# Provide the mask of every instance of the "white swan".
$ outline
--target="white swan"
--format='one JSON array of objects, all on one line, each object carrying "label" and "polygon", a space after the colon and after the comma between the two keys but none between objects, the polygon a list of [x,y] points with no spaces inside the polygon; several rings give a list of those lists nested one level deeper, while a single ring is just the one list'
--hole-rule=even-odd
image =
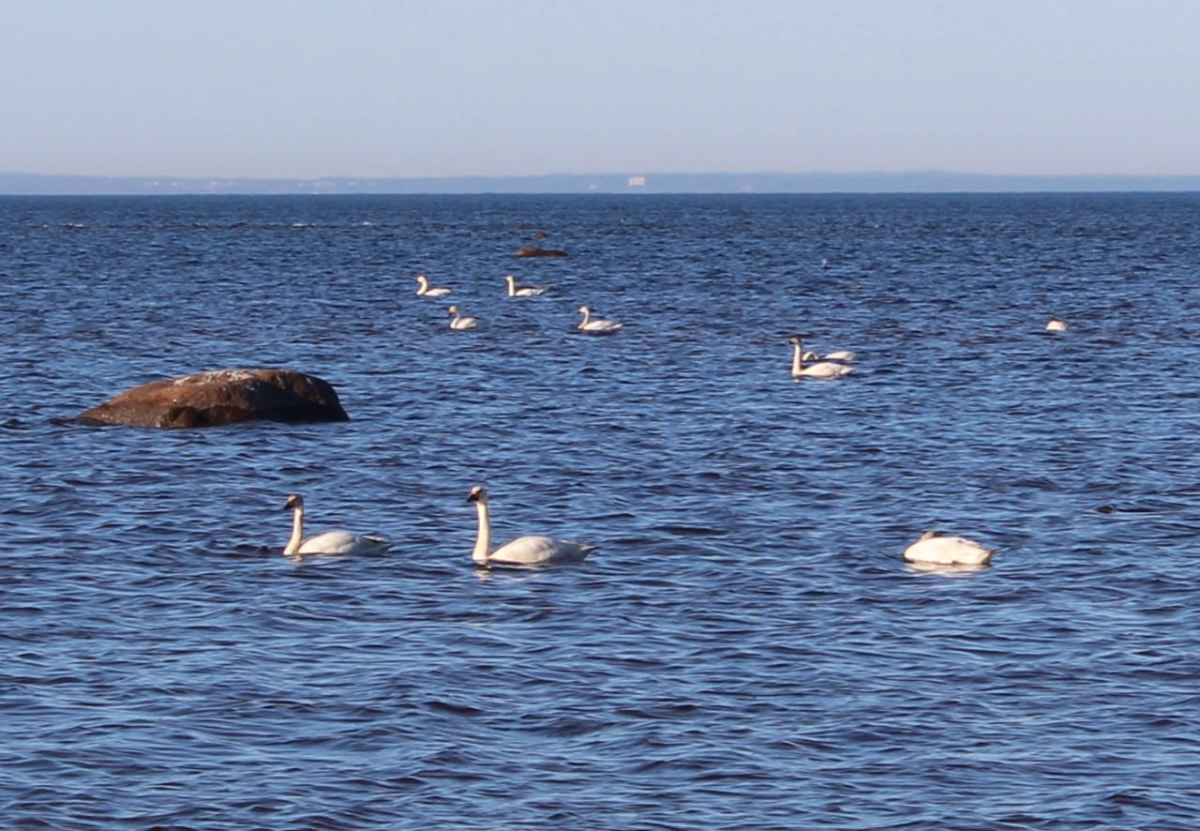
[{"label": "white swan", "polygon": [[448,310],[451,319],[449,324],[450,328],[459,330],[474,329],[477,325],[477,319],[473,317],[466,317],[462,315],[458,306],[451,306]]},{"label": "white swan", "polygon": [[946,536],[935,530],[928,530],[904,551],[903,558],[908,562],[920,564],[978,566],[988,564],[994,553],[994,549],[989,549],[974,541],[962,537]]},{"label": "white swan", "polygon": [[791,374],[793,378],[811,377],[826,378],[835,378],[852,373],[854,367],[841,363],[822,361],[805,366],[802,339],[798,336],[794,336],[789,341],[793,346],[793,356]]},{"label": "white swan", "polygon": [[1069,327],[1065,321],[1056,318],[1051,320],[1046,324],[1045,331],[1067,331]]},{"label": "white swan", "polygon": [[509,274],[505,278],[507,285],[507,294],[511,297],[525,297],[538,296],[543,294],[549,290],[549,286],[543,286],[521,285],[516,284],[514,275]]},{"label": "white swan", "polygon": [[491,526],[486,492],[482,486],[474,486],[466,500],[475,504],[478,517],[478,529],[476,542],[471,557],[478,565],[527,566],[578,563],[585,559],[597,546],[538,535],[521,536],[496,549],[491,551]]},{"label": "white swan", "polygon": [[451,293],[451,289],[443,287],[431,287],[427,277],[422,274],[415,278],[418,284],[418,288],[416,293],[418,296],[434,298],[445,297]]},{"label": "white swan", "polygon": [[285,555],[323,554],[328,555],[369,554],[380,554],[386,552],[392,544],[391,540],[384,536],[375,534],[358,535],[346,530],[330,530],[304,539],[304,501],[300,495],[290,495],[283,510],[293,510],[293,527],[292,534],[283,551]]},{"label": "white swan", "polygon": [[838,350],[826,354],[823,356],[813,351],[807,351],[803,353],[802,360],[805,362],[815,362],[823,360],[847,362],[856,360],[856,353],[846,350]]},{"label": "white swan", "polygon": [[591,318],[592,309],[585,305],[580,307],[578,311],[584,316],[578,327],[579,330],[590,333],[601,334],[614,333],[624,325],[620,322],[609,320]]}]

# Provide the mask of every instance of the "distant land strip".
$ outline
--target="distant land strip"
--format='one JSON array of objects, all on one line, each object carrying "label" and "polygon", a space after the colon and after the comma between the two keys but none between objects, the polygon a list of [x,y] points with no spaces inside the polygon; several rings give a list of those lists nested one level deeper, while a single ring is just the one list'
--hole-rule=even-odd
[{"label": "distant land strip", "polygon": [[556,174],[531,176],[394,178],[347,177],[293,178],[118,177],[0,173],[0,195],[168,195],[175,194],[276,195],[329,194],[509,194],[656,193],[660,194],[805,193],[925,193],[1080,192],[1167,192],[1200,191],[1200,175],[1000,175],[935,171],[893,173],[714,173]]}]

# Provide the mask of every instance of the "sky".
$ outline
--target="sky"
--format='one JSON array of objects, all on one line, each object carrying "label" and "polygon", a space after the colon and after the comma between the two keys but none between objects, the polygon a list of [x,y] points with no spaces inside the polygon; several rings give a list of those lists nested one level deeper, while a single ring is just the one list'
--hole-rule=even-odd
[{"label": "sky", "polygon": [[74,175],[251,178],[518,176],[545,174],[948,171],[999,174],[1200,174],[1200,0],[4,0],[0,5],[0,172]]}]

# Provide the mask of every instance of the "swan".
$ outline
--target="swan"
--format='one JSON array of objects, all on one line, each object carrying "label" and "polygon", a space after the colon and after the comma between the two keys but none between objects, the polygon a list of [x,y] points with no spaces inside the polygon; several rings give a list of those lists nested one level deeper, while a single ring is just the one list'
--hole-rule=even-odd
[{"label": "swan", "polygon": [[577,563],[585,559],[597,546],[538,535],[528,535],[517,538],[496,549],[491,551],[491,526],[486,492],[482,486],[474,486],[466,500],[475,504],[478,517],[478,530],[472,558],[477,564],[484,566],[528,566]]},{"label": "swan", "polygon": [[300,495],[290,495],[283,510],[293,510],[293,527],[292,534],[283,551],[285,555],[323,554],[330,555],[361,554],[381,554],[387,551],[392,544],[390,539],[382,535],[370,534],[359,535],[346,530],[330,530],[304,539],[304,501]]},{"label": "swan", "polygon": [[989,549],[974,541],[956,536],[946,536],[935,530],[926,530],[919,539],[904,551],[903,557],[907,562],[942,565],[961,565],[976,566],[989,564],[995,549]]},{"label": "swan", "polygon": [[807,351],[803,353],[802,361],[809,362],[815,362],[823,360],[847,362],[856,360],[856,353],[846,350],[838,350],[826,354],[822,356],[813,351]]},{"label": "swan", "polygon": [[601,319],[591,319],[592,309],[585,305],[580,307],[578,311],[583,315],[583,320],[578,324],[578,329],[585,332],[599,334],[614,333],[624,325],[621,322]]},{"label": "swan", "polygon": [[443,287],[431,287],[427,277],[422,274],[415,278],[418,284],[418,288],[416,294],[419,296],[435,298],[447,296],[451,293],[451,289]]},{"label": "swan", "polygon": [[450,306],[447,313],[451,316],[450,328],[459,330],[474,329],[477,325],[477,319],[473,317],[463,317],[458,306]]},{"label": "swan", "polygon": [[520,285],[516,284],[514,276],[510,274],[505,277],[507,285],[507,293],[509,297],[523,297],[538,296],[543,294],[549,290],[549,286],[542,286]]},{"label": "swan", "polygon": [[1050,320],[1046,325],[1045,330],[1048,331],[1065,331],[1069,328],[1067,323],[1060,319],[1055,318]]},{"label": "swan", "polygon": [[805,366],[802,339],[798,336],[794,336],[789,341],[793,346],[793,358],[791,372],[793,378],[811,377],[828,378],[836,378],[853,372],[853,367],[841,363],[822,361]]}]

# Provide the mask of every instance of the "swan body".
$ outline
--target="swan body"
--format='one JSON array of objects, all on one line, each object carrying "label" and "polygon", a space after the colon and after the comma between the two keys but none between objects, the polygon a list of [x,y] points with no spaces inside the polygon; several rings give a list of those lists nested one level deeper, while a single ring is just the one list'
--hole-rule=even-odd
[{"label": "swan body", "polygon": [[543,294],[549,290],[549,286],[542,286],[520,285],[516,284],[514,276],[510,274],[505,277],[507,285],[507,294],[511,297],[525,297],[538,296]]},{"label": "swan body", "polygon": [[451,293],[451,289],[443,287],[430,287],[427,276],[423,275],[417,275],[416,280],[418,284],[418,288],[416,292],[418,296],[434,298],[445,297]]},{"label": "swan body", "polygon": [[495,549],[491,550],[491,523],[486,492],[482,486],[475,486],[466,500],[475,504],[478,518],[478,529],[476,542],[472,554],[472,560],[482,566],[532,566],[577,563],[583,561],[597,546],[538,535],[530,535],[517,538]]},{"label": "swan body", "polygon": [[846,350],[838,350],[826,354],[822,356],[813,351],[807,351],[803,353],[802,361],[807,362],[815,362],[824,360],[833,361],[840,361],[847,362],[856,360],[856,353]]},{"label": "swan body", "polygon": [[801,338],[797,336],[790,339],[790,342],[793,346],[793,356],[791,374],[793,378],[813,377],[822,378],[835,378],[852,373],[854,368],[846,364],[824,360],[805,366],[803,346]]},{"label": "swan body", "polygon": [[1067,331],[1068,325],[1065,321],[1055,318],[1057,319],[1052,319],[1046,324],[1045,331]]},{"label": "swan body", "polygon": [[954,565],[977,566],[988,564],[994,553],[994,549],[989,549],[974,541],[956,536],[946,536],[937,531],[928,530],[904,551],[903,558],[910,563],[944,565]]},{"label": "swan body", "polygon": [[460,309],[456,306],[451,306],[448,310],[451,319],[449,324],[450,328],[459,330],[474,329],[477,325],[477,319],[473,317],[466,317],[461,314]]},{"label": "swan body", "polygon": [[304,501],[300,495],[290,495],[283,510],[293,510],[293,532],[283,551],[285,555],[325,554],[329,555],[368,554],[382,554],[391,547],[391,540],[384,536],[375,534],[360,535],[346,530],[331,530],[304,539]]},{"label": "swan body", "polygon": [[584,332],[599,334],[613,333],[622,328],[623,324],[617,321],[591,318],[592,309],[586,305],[580,307],[578,311],[583,315],[583,320],[578,324],[578,329]]}]

